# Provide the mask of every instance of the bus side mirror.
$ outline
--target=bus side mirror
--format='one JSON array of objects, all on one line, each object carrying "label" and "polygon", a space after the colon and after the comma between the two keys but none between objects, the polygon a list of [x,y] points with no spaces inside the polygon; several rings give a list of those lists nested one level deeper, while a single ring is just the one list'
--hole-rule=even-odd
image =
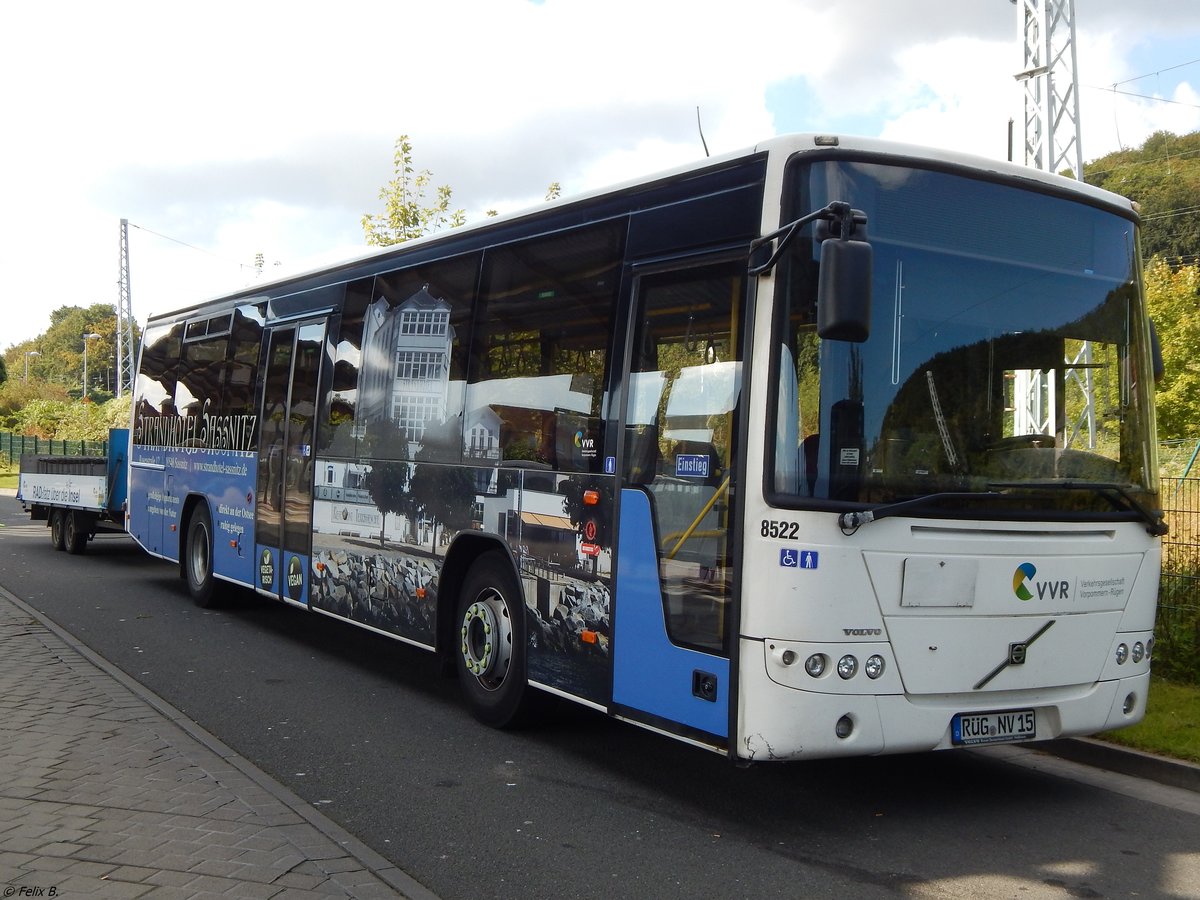
[{"label": "bus side mirror", "polygon": [[862,343],[868,339],[870,332],[872,270],[873,253],[871,245],[865,241],[834,238],[825,239],[821,244],[818,290],[817,333],[823,339]]}]

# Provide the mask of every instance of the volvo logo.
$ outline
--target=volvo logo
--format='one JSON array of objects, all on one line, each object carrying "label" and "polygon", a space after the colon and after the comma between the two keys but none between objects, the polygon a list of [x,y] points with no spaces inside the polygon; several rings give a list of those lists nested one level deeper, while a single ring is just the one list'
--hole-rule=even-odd
[{"label": "volvo logo", "polygon": [[1007,657],[981,680],[973,686],[973,690],[980,690],[1010,666],[1023,666],[1027,660],[1028,648],[1051,628],[1056,620],[1049,620],[1024,642],[1017,642],[1009,644]]}]

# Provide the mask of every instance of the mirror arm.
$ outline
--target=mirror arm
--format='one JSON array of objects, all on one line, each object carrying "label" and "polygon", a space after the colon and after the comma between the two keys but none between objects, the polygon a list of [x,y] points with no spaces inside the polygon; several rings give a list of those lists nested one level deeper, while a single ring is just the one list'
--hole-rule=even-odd
[{"label": "mirror arm", "polygon": [[[849,240],[856,224],[866,224],[866,217],[860,213],[856,213],[849,204],[843,201],[833,201],[825,207],[787,224],[764,236],[752,241],[750,247],[750,263],[748,267],[748,275],[759,275],[767,272],[775,266],[789,244],[804,225],[819,219],[838,222],[840,226],[840,238]],[[767,246],[778,238],[778,242],[764,262],[755,264],[753,260],[760,249]]]}]

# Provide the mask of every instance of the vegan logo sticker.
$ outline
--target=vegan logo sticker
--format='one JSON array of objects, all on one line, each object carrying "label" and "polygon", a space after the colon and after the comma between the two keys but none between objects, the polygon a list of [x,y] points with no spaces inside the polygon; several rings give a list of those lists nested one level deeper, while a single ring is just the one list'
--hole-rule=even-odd
[{"label": "vegan logo sticker", "polygon": [[303,593],[304,580],[303,577],[303,565],[299,557],[295,556],[291,556],[288,562],[287,577],[287,587],[289,596],[294,600],[300,600]]},{"label": "vegan logo sticker", "polygon": [[274,562],[272,552],[268,549],[263,549],[260,558],[260,584],[262,588],[269,589],[273,587],[274,583]]}]

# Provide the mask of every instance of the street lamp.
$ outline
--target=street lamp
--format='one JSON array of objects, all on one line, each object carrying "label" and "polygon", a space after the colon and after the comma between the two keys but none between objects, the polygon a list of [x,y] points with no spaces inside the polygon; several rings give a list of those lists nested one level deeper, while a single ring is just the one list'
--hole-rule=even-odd
[{"label": "street lamp", "polygon": [[35,350],[25,351],[25,380],[27,383],[29,376],[29,359],[31,356],[38,357],[41,355],[40,351]]},{"label": "street lamp", "polygon": [[101,335],[94,332],[88,332],[83,334],[83,390],[82,399],[86,400],[88,395],[87,378],[87,353],[88,341],[92,339],[99,339]]}]

